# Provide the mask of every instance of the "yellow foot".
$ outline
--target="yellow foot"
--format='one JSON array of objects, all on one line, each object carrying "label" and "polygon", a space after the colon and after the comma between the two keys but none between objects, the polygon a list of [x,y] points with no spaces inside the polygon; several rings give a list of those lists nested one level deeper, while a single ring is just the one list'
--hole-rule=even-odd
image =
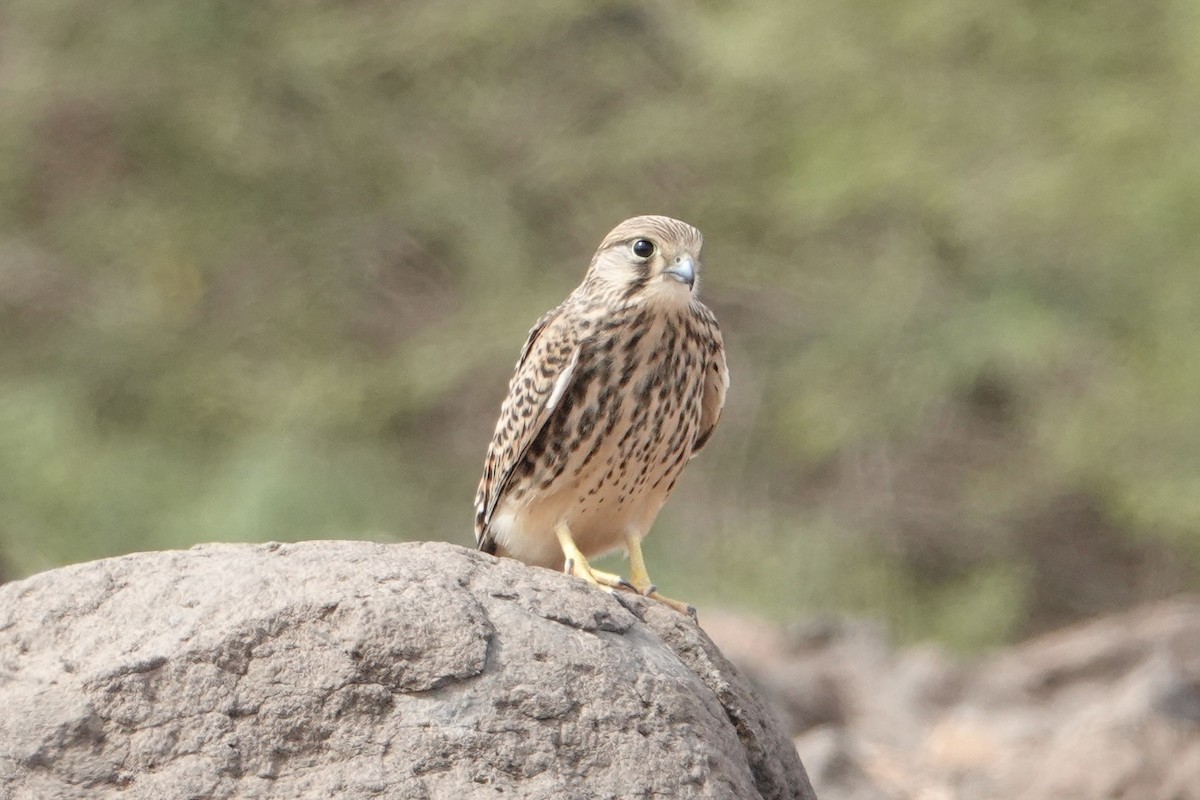
[{"label": "yellow foot", "polygon": [[633,590],[632,584],[621,576],[592,568],[586,558],[576,545],[571,535],[568,527],[564,524],[560,524],[555,530],[564,554],[564,573],[579,577],[592,584],[609,591],[616,589]]},{"label": "yellow foot", "polygon": [[694,606],[665,596],[658,593],[657,588],[651,581],[645,566],[639,538],[631,534],[626,534],[626,540],[630,562],[630,583],[635,591],[643,595],[666,605],[681,613],[688,615],[694,620],[698,620],[698,614]]}]

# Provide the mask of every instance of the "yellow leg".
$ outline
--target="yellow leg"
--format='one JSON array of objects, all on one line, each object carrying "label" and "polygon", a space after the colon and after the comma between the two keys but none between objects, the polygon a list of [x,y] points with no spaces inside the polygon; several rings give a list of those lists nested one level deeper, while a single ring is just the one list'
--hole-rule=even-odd
[{"label": "yellow leg", "polygon": [[689,604],[666,597],[658,593],[657,588],[652,582],[647,572],[640,544],[640,538],[632,534],[626,534],[626,540],[630,562],[630,582],[635,590],[641,594],[664,604],[696,620],[697,616],[696,609]]},{"label": "yellow leg", "polygon": [[630,582],[639,593],[648,596],[657,590],[648,575],[640,545],[640,539],[627,533],[626,540],[630,564]]},{"label": "yellow leg", "polygon": [[633,589],[632,585],[621,576],[595,569],[590,566],[586,558],[574,541],[569,529],[565,523],[561,523],[554,529],[564,554],[564,572],[581,578],[592,584],[610,591],[617,588],[624,589]]}]

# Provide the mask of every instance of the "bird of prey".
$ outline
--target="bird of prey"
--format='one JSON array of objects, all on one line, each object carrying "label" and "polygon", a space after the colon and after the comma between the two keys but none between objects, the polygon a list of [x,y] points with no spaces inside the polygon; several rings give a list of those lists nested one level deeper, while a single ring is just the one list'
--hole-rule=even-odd
[{"label": "bird of prey", "polygon": [[[623,221],[602,240],[580,285],[557,307],[536,321],[522,349],[487,453],[475,505],[475,533],[479,549],[539,566],[559,568],[601,587],[636,591],[692,615],[692,607],[660,595],[647,574],[640,546],[684,467],[706,445],[721,415],[729,380],[722,338],[714,314],[695,296],[703,235],[691,225],[664,216],[640,216]],[[624,547],[630,559],[630,580],[590,567],[588,559]]]}]

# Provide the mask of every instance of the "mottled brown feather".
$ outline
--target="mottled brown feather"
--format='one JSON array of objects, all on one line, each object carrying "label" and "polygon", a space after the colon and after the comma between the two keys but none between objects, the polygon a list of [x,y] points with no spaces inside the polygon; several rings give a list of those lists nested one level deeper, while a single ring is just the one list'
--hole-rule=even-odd
[{"label": "mottled brown feather", "polygon": [[485,461],[484,473],[477,492],[475,530],[478,547],[486,552],[495,552],[495,542],[485,535],[497,502],[503,496],[515,468],[551,415],[553,408],[548,402],[560,379],[569,380],[570,376],[563,376],[563,369],[572,365],[572,356],[560,357],[564,351],[574,354],[577,350],[573,328],[562,316],[563,307],[559,306],[543,315],[532,327],[519,356]]},{"label": "mottled brown feather", "polygon": [[705,375],[700,430],[690,455],[694,458],[708,442],[720,419],[729,383],[729,374],[726,361],[722,336],[715,317],[707,307],[701,305],[698,316],[702,318],[706,324],[710,359]]}]

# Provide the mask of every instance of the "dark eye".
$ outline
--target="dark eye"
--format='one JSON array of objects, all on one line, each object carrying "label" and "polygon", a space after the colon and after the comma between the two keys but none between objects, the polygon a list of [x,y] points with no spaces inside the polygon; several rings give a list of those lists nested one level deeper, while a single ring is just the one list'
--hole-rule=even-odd
[{"label": "dark eye", "polygon": [[632,245],[632,250],[635,256],[644,259],[648,258],[654,254],[655,250],[655,246],[653,242],[645,239],[638,239]]}]

